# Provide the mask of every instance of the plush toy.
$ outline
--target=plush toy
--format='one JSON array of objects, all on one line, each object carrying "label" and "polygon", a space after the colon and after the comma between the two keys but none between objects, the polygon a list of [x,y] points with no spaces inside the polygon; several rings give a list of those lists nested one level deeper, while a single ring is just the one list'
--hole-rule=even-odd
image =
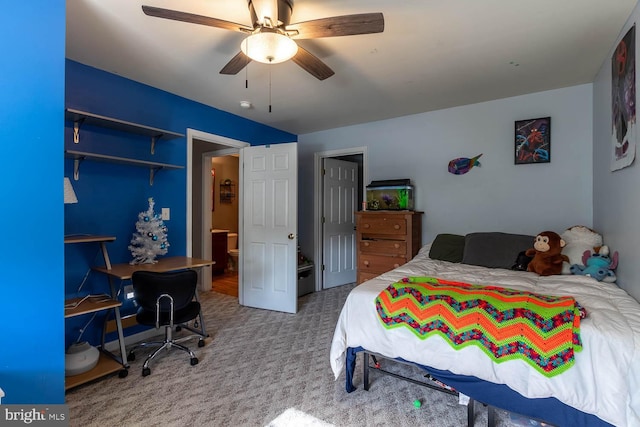
[{"label": "plush toy", "polygon": [[609,253],[609,248],[605,245],[592,252],[588,250],[584,252],[582,261],[583,265],[574,264],[569,268],[572,274],[589,276],[599,281],[610,282],[615,282],[616,278],[614,271],[618,264],[618,251],[614,252],[610,258]]},{"label": "plush toy", "polygon": [[534,272],[542,276],[546,276],[560,274],[562,270],[562,265],[563,261],[570,261],[566,255],[561,254],[562,249],[565,245],[565,241],[556,233],[552,231],[544,231],[536,236],[534,243],[534,248],[527,249],[525,255],[533,257],[527,268],[527,271]]},{"label": "plush toy", "polygon": [[525,251],[520,251],[516,259],[515,263],[511,268],[511,270],[520,271],[527,271],[527,268],[532,259],[533,258],[526,255]]},{"label": "plush toy", "polygon": [[568,229],[559,236],[565,241],[566,245],[562,250],[562,254],[563,254],[569,257],[569,262],[563,263],[562,274],[571,274],[570,267],[574,264],[581,264],[583,255],[585,251],[592,251],[603,245],[603,239],[601,235],[586,226],[576,225]]}]

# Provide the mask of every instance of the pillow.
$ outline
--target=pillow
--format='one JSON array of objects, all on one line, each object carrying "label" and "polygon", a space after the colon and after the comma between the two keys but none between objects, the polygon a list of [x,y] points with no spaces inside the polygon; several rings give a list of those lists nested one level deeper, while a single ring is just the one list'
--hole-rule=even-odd
[{"label": "pillow", "polygon": [[510,269],[521,251],[525,251],[533,246],[535,237],[533,236],[495,232],[482,232],[480,233],[470,233],[465,236],[465,242],[462,263],[487,267],[490,268],[499,268]]},{"label": "pillow", "polygon": [[461,235],[449,234],[438,234],[432,243],[429,253],[430,259],[441,260],[456,263],[462,262],[463,254],[465,243],[465,237]]}]

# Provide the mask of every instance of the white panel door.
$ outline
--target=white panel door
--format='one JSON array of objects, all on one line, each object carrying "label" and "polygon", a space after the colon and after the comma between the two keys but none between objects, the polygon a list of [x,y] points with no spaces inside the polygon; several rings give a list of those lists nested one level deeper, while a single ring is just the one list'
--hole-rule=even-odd
[{"label": "white panel door", "polygon": [[240,278],[243,305],[252,307],[293,313],[297,312],[297,142],[271,145],[247,147],[241,150],[243,183],[243,225],[242,244],[239,248],[241,269]]},{"label": "white panel door", "polygon": [[355,213],[357,206],[358,164],[331,158],[325,158],[324,163],[323,188],[323,289],[356,282],[355,238]]}]

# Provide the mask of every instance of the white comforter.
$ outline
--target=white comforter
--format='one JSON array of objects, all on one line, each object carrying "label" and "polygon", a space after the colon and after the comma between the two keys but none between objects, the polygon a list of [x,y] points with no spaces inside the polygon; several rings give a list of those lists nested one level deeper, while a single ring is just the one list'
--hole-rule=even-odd
[{"label": "white comforter", "polygon": [[[393,358],[399,357],[421,364],[463,375],[471,375],[490,382],[504,384],[526,397],[533,398],[554,397],[566,404],[584,412],[589,413],[617,426],[640,426],[640,304],[614,284],[599,282],[587,277],[570,275],[541,277],[534,273],[494,269],[428,259],[429,245],[426,245],[411,262],[358,286],[348,296],[338,321],[331,346],[330,361],[336,380],[344,369],[346,348],[361,346],[369,351]],[[501,286],[553,295],[572,295],[587,311],[589,316],[581,322],[582,351],[576,354],[575,365],[562,374],[549,378],[538,373],[524,362],[517,360],[495,363],[478,348],[471,345],[456,351],[438,335],[425,340],[418,339],[406,328],[385,329],[380,323],[374,301],[377,295],[391,283],[408,276],[431,276],[476,284]]]}]

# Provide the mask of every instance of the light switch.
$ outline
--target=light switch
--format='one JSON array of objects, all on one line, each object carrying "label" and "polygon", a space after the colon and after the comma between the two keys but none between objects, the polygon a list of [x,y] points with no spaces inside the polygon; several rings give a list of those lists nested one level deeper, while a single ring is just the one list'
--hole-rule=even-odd
[{"label": "light switch", "polygon": [[162,208],[161,211],[161,217],[163,221],[171,220],[170,219],[170,208]]}]

